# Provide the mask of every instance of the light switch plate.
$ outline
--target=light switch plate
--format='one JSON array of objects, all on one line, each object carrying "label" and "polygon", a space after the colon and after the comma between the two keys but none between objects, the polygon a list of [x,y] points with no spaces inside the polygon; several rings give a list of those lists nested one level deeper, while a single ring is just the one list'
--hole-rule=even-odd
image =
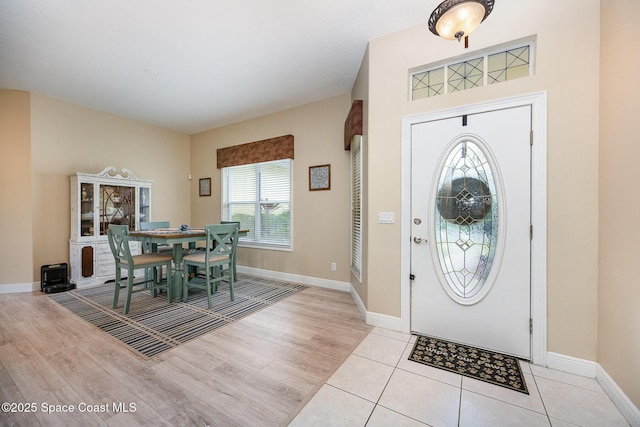
[{"label": "light switch plate", "polygon": [[391,224],[395,223],[395,212],[379,212],[379,223],[382,224]]}]

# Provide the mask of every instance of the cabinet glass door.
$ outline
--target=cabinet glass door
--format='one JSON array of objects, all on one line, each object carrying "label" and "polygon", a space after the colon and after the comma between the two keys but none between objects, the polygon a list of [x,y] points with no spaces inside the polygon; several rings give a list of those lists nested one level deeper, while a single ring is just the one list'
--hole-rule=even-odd
[{"label": "cabinet glass door", "polygon": [[141,222],[150,221],[150,188],[140,187],[139,220]]},{"label": "cabinet glass door", "polygon": [[95,217],[94,208],[94,183],[80,183],[81,190],[80,201],[80,234],[83,236],[93,236],[94,234]]},{"label": "cabinet glass door", "polygon": [[106,235],[110,224],[127,225],[131,231],[135,230],[136,220],[136,188],[128,186],[101,185],[100,186],[100,220],[100,235]]}]

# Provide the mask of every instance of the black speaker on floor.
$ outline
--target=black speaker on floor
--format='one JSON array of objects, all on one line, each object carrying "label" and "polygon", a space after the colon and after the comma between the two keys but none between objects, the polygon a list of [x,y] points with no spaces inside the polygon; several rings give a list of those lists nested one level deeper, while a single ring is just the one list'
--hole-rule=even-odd
[{"label": "black speaker on floor", "polygon": [[41,266],[41,291],[47,293],[54,293],[66,291],[75,288],[75,284],[69,283],[68,278],[68,267],[67,263],[47,265]]}]

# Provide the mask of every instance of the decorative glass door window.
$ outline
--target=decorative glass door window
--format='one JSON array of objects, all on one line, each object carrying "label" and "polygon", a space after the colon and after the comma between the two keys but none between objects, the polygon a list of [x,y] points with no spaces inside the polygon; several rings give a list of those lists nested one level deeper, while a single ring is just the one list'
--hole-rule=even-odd
[{"label": "decorative glass door window", "polygon": [[80,183],[81,190],[80,209],[80,231],[82,236],[93,236],[94,232],[95,221],[94,204],[94,183]]},{"label": "decorative glass door window", "polygon": [[136,230],[136,204],[135,187],[104,185],[100,184],[100,235],[106,235],[110,224],[128,225],[130,231]]},{"label": "decorative glass door window", "polygon": [[496,260],[496,248],[498,244],[499,228],[501,219],[499,215],[501,202],[494,171],[482,146],[482,142],[466,136],[450,148],[437,179],[434,221],[434,239],[442,284],[446,292],[456,301],[462,304],[473,304],[483,298],[492,286],[489,277]]},{"label": "decorative glass door window", "polygon": [[139,190],[139,218],[138,218],[140,222],[149,221],[150,219],[150,189],[142,187]]}]

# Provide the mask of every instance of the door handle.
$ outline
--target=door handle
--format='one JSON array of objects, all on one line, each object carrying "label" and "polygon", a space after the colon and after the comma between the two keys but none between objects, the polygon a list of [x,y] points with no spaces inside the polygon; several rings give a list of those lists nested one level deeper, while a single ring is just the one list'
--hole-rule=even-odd
[{"label": "door handle", "polygon": [[427,243],[427,239],[423,239],[419,237],[414,237],[413,239],[414,243],[418,244],[423,243]]}]

